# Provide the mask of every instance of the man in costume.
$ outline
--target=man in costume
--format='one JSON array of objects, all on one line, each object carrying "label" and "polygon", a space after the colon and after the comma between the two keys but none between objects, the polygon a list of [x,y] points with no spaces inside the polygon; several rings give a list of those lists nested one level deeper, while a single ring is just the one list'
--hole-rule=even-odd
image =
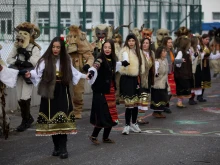
[{"label": "man in costume", "polygon": [[[93,65],[94,59],[93,54],[92,56],[93,48],[86,38],[86,33],[81,31],[81,27],[75,25],[71,25],[69,28],[69,32],[67,36],[67,51],[71,57],[73,66],[79,71],[83,73],[87,73],[89,68]],[[74,97],[73,95],[74,110],[74,114],[76,119],[81,119],[82,117],[83,100],[85,79],[79,79],[81,80],[77,83],[79,84],[73,86],[73,91]]]},{"label": "man in costume", "polygon": [[162,46],[162,42],[164,38],[169,36],[169,30],[161,28],[162,29],[158,29],[156,33],[156,37],[155,48],[156,49],[160,46]]},{"label": "man in costume", "polygon": [[17,93],[17,97],[18,103],[20,107],[22,120],[21,124],[17,127],[17,131],[21,132],[25,130],[30,127],[34,120],[31,114],[30,115],[31,94],[32,96],[33,85],[29,79],[25,78],[24,74],[26,71],[34,68],[37,62],[41,56],[40,51],[40,46],[34,40],[40,36],[40,29],[33,24],[28,22],[23,22],[16,27],[15,30],[17,33],[15,42],[12,50],[7,59],[7,63],[13,68],[19,70],[19,75],[17,81],[16,89]]},{"label": "man in costume", "polygon": [[96,59],[101,51],[102,45],[105,41],[107,39],[111,39],[113,35],[113,32],[114,30],[112,26],[105,24],[100,24],[98,25],[93,28],[92,29],[92,34],[94,42],[93,43],[94,47],[94,51],[93,54]]}]

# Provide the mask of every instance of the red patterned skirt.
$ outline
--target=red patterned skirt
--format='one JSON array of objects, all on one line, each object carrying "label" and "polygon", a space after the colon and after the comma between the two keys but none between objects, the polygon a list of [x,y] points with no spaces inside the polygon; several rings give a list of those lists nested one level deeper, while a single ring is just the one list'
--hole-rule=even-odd
[{"label": "red patterned skirt", "polygon": [[117,125],[119,121],[118,118],[118,113],[116,107],[116,103],[115,90],[113,82],[111,84],[110,93],[108,94],[97,93],[93,92],[93,97],[91,113],[90,118],[90,123],[97,127],[105,128],[106,127],[111,127]]},{"label": "red patterned skirt", "polygon": [[168,74],[168,81],[170,88],[171,91],[170,91],[172,95],[176,95],[176,84],[174,78],[174,73],[170,73],[172,74]]}]

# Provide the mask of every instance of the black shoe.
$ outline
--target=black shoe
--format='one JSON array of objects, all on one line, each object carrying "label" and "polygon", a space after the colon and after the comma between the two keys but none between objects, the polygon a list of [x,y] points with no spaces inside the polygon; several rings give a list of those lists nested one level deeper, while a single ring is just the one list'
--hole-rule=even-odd
[{"label": "black shoe", "polygon": [[207,100],[201,97],[201,98],[198,99],[199,102],[206,102]]},{"label": "black shoe", "polygon": [[194,105],[198,103],[192,99],[189,99],[189,103],[188,101],[189,105]]},{"label": "black shoe", "polygon": [[61,159],[65,159],[68,158],[68,152],[63,152],[65,153],[60,153],[60,155],[59,155]]},{"label": "black shoe", "polygon": [[164,112],[169,114],[173,112],[167,107],[165,107],[164,110]]},{"label": "black shoe", "polygon": [[18,126],[16,130],[19,132],[22,132],[26,130],[26,120],[22,119],[22,121],[20,125]]},{"label": "black shoe", "polygon": [[116,105],[120,105],[120,103],[118,99],[116,102]]},{"label": "black shoe", "polygon": [[67,135],[60,135],[59,142],[60,151],[60,155],[59,155],[61,159],[65,159],[68,158],[67,145]]},{"label": "black shoe", "polygon": [[52,154],[52,156],[60,156],[60,151],[55,148],[54,149],[54,150]]},{"label": "black shoe", "polygon": [[32,115],[30,115],[29,119],[28,119],[26,124],[26,128],[30,128],[31,125],[34,121],[34,117],[33,119]]},{"label": "black shoe", "polygon": [[219,73],[214,73],[213,76],[213,78],[216,78],[218,74]]}]

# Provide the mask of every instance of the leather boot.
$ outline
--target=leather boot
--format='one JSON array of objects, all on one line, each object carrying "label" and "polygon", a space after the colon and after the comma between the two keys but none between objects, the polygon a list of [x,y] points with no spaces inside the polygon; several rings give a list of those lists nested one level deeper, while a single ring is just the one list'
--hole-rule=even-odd
[{"label": "leather boot", "polygon": [[59,135],[52,135],[52,139],[54,144],[54,150],[52,154],[52,156],[59,156],[60,154],[59,140]]},{"label": "leather boot", "polygon": [[22,120],[21,124],[18,126],[16,130],[19,132],[23,132],[26,128],[26,120],[24,114],[25,113],[24,110],[24,104],[23,106],[24,102],[21,100],[19,100],[18,103],[20,107],[21,114]]},{"label": "leather boot", "polygon": [[61,159],[65,159],[68,158],[67,145],[67,135],[63,134],[65,135],[60,135],[60,140],[59,138],[60,142],[59,140],[60,144],[59,142],[60,146],[60,157]]},{"label": "leather boot", "polygon": [[34,119],[30,113],[30,108],[31,98],[27,100],[24,100],[25,110],[26,117],[27,119],[26,128],[30,128],[31,125],[34,121]]}]

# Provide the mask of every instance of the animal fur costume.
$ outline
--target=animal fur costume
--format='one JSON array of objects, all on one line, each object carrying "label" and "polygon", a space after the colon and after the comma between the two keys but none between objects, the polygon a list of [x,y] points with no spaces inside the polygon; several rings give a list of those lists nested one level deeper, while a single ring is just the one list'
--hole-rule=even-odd
[{"label": "animal fur costume", "polygon": [[155,48],[156,49],[160,46],[162,46],[163,37],[164,38],[169,36],[169,30],[161,28],[162,29],[158,29],[156,33],[156,37]]},{"label": "animal fur costume", "polygon": [[93,45],[94,43],[94,52],[93,54],[95,58],[98,57],[98,56],[101,51],[102,45],[105,41],[107,39],[111,39],[113,35],[114,29],[113,27],[105,24],[100,24],[96,26],[93,28],[92,26],[92,36],[94,41]]},{"label": "animal fur costume", "polygon": [[190,38],[191,36],[191,31],[185,27],[183,27],[185,26],[181,27],[175,32],[173,33],[175,34],[177,38],[175,40],[173,46],[174,44],[174,48],[175,50],[178,49],[180,40],[181,35],[182,36],[186,36]]},{"label": "animal fur costume", "polygon": [[24,76],[25,71],[30,69],[34,67],[41,56],[40,51],[40,46],[34,40],[40,36],[40,29],[33,24],[28,22],[24,22],[20,24],[15,28],[16,32],[17,32],[16,39],[14,46],[7,59],[7,63],[12,67],[17,69],[20,71],[19,74],[16,87],[18,104],[19,104],[21,112],[22,120],[21,124],[17,127],[17,131],[23,131],[28,128],[29,128],[31,124],[34,120],[30,113],[30,109],[31,97],[33,88],[33,84],[30,84],[30,82],[27,78],[26,80]]},{"label": "animal fur costume", "polygon": [[[67,42],[68,46],[67,47],[67,51],[71,57],[73,66],[79,71],[83,73],[87,73],[89,68],[93,65],[94,59],[93,54],[92,56],[93,49],[91,45],[86,38],[86,33],[81,31],[81,27],[73,25],[72,24],[69,28],[69,32],[67,36]],[[74,114],[76,119],[82,118],[81,113],[82,113],[84,92],[84,87],[85,79],[80,79],[80,80],[77,85],[73,85],[73,96],[74,110]]]},{"label": "animal fur costume", "polygon": [[[213,30],[213,34],[214,34],[210,43],[211,53],[212,51],[213,55],[217,55],[215,54],[220,52],[220,28],[216,29],[215,27]],[[220,72],[220,59],[210,59],[210,68],[213,69],[214,74],[213,77],[216,77]]]}]

